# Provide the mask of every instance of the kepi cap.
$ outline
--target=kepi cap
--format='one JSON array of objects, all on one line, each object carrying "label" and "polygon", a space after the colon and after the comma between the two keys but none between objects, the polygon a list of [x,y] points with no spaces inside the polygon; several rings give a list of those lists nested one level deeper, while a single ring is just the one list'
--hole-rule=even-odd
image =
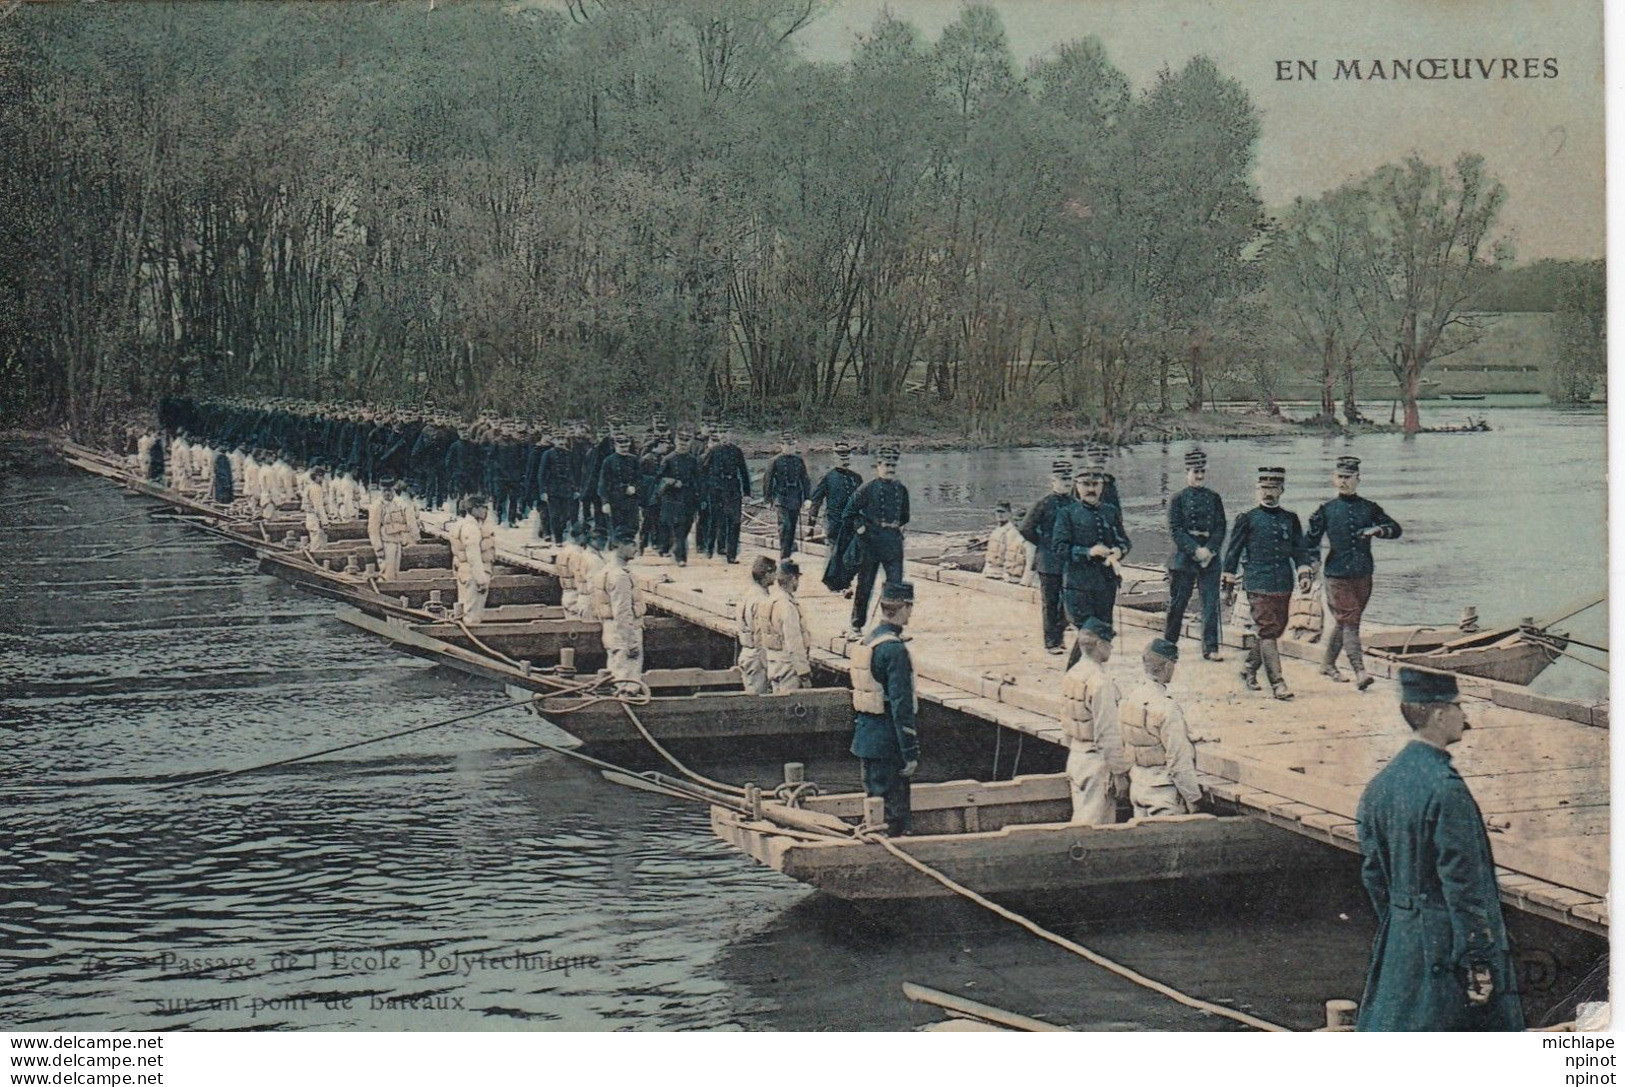
[{"label": "kepi cap", "polygon": [[1337,457],[1335,470],[1337,474],[1350,474],[1359,473],[1361,461],[1358,457],[1345,455]]},{"label": "kepi cap", "polygon": [[1415,704],[1456,702],[1459,697],[1459,688],[1456,676],[1452,674],[1427,671],[1409,667],[1401,667],[1399,674],[1402,702]]},{"label": "kepi cap", "polygon": [[1097,617],[1091,616],[1084,623],[1080,632],[1088,633],[1108,643],[1112,642],[1115,637],[1115,631],[1111,625]]},{"label": "kepi cap", "polygon": [[910,603],[914,602],[915,596],[913,583],[904,579],[899,581],[887,581],[883,587],[881,597],[882,601],[888,601]]},{"label": "kepi cap", "polygon": [[1177,645],[1161,637],[1153,638],[1149,646],[1151,652],[1171,662],[1178,662],[1179,654]]}]

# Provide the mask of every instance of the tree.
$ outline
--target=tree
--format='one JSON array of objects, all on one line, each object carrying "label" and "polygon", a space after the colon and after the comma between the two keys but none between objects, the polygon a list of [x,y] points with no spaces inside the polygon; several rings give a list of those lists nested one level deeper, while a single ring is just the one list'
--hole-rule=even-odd
[{"label": "tree", "polygon": [[1367,190],[1357,186],[1344,186],[1315,200],[1297,199],[1271,232],[1267,263],[1272,318],[1293,348],[1305,358],[1313,360],[1320,393],[1320,416],[1329,421],[1335,418],[1338,380],[1346,381],[1345,415],[1350,424],[1359,420],[1354,388],[1354,375],[1358,359],[1368,348],[1354,294],[1370,209]]},{"label": "tree", "polygon": [[1558,277],[1556,318],[1558,345],[1549,392],[1552,401],[1564,404],[1586,403],[1592,398],[1598,380],[1606,375],[1606,276],[1603,261],[1593,261],[1564,265]]},{"label": "tree", "polygon": [[1506,193],[1501,183],[1485,173],[1482,156],[1463,153],[1448,172],[1413,155],[1400,164],[1381,167],[1364,184],[1372,208],[1354,291],[1366,339],[1393,370],[1405,404],[1404,429],[1410,435],[1420,430],[1417,402],[1422,376],[1429,363],[1476,342],[1480,332],[1473,305],[1498,268],[1510,259],[1510,247],[1492,237]]}]

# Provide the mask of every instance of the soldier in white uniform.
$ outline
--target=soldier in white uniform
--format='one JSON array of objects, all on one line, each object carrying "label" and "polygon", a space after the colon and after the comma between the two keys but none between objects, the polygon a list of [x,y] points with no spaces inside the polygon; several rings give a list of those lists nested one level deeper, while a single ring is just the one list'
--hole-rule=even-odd
[{"label": "soldier in white uniform", "polygon": [[468,513],[454,523],[449,534],[453,567],[458,589],[458,612],[464,622],[470,626],[481,623],[490,586],[495,554],[494,527],[489,515],[490,501],[481,494],[468,499]]},{"label": "soldier in white uniform", "polygon": [[1136,818],[1197,812],[1201,799],[1194,761],[1194,751],[1181,708],[1167,692],[1178,657],[1177,644],[1155,637],[1142,655],[1146,678],[1123,696],[1118,707],[1123,742],[1131,760],[1129,796]]},{"label": "soldier in white uniform", "polygon": [[331,521],[327,508],[324,482],[326,472],[324,467],[318,464],[310,469],[309,478],[301,490],[301,507],[311,550],[320,549],[327,544],[326,528]]},{"label": "soldier in white uniform", "polygon": [[762,620],[756,624],[756,632],[766,654],[768,675],[774,694],[784,694],[811,686],[811,667],[807,649],[804,622],[799,604],[794,597],[801,577],[800,565],[787,558],[780,562],[775,582],[765,605],[757,604],[757,614]]},{"label": "soldier in white uniform", "polygon": [[757,609],[764,608],[770,601],[770,588],[777,568],[775,560],[763,554],[754,560],[751,571],[751,580],[736,608],[737,639],[739,646],[738,664],[746,691],[755,694],[766,694],[772,689],[766,653],[758,633]]},{"label": "soldier in white uniform", "polygon": [[593,582],[605,566],[605,559],[601,553],[602,535],[596,535],[592,542],[595,546],[587,546],[583,529],[584,538],[583,545],[574,557],[573,563],[576,598],[572,617],[590,621],[596,619],[592,591]]},{"label": "soldier in white uniform", "polygon": [[646,606],[627,565],[638,548],[634,530],[617,535],[610,559],[593,577],[591,596],[594,610],[601,625],[601,637],[608,659],[608,669],[619,693],[636,693],[643,690],[643,622]]},{"label": "soldier in white uniform", "polygon": [[578,596],[577,577],[577,564],[582,548],[582,531],[578,522],[571,521],[565,528],[564,537],[554,557],[561,587],[561,605],[567,617],[576,613]]},{"label": "soldier in white uniform", "polygon": [[1010,523],[1011,534],[1008,538],[1005,555],[1005,577],[1007,581],[1024,586],[1034,586],[1038,583],[1033,560],[1037,552],[1037,545],[1026,541],[1021,535],[1018,527],[1026,518],[1028,511],[1025,506],[1015,511]]},{"label": "soldier in white uniform", "polygon": [[367,505],[366,520],[369,541],[373,548],[377,564],[381,571],[384,565],[385,553],[383,534],[383,525],[387,508],[391,498],[392,479],[386,481],[380,480],[381,486],[372,493]]},{"label": "soldier in white uniform", "polygon": [[403,547],[419,542],[420,532],[417,507],[403,480],[394,480],[382,511],[381,535],[383,555],[381,563],[381,574],[384,580],[393,581],[400,577]]},{"label": "soldier in white uniform", "polygon": [[1021,546],[1024,542],[1011,524],[1010,513],[1011,507],[1009,502],[999,502],[994,509],[996,526],[989,534],[982,573],[986,577],[998,580],[1006,580],[1009,549],[1013,546]]},{"label": "soldier in white uniform", "polygon": [[1077,635],[1080,658],[1063,676],[1061,690],[1068,714],[1064,723],[1070,747],[1066,770],[1072,789],[1072,824],[1103,825],[1116,822],[1116,796],[1125,794],[1130,763],[1123,746],[1118,717],[1118,690],[1103,668],[1111,653],[1114,631],[1110,625],[1091,615]]}]

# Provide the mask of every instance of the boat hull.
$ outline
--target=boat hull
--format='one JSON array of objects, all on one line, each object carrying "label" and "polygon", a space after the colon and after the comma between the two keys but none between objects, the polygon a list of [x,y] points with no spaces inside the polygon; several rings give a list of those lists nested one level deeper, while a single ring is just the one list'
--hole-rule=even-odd
[{"label": "boat hull", "polygon": [[[995,783],[955,782],[914,787],[916,827],[926,831],[895,840],[899,848],[958,883],[985,895],[1022,898],[1186,880],[1283,877],[1347,862],[1342,854],[1287,831],[1248,818],[1199,815],[1154,818],[1101,827],[1075,826],[1063,822],[1071,810],[1065,775],[1045,775]],[[814,840],[730,809],[712,808],[713,832],[764,865],[832,896],[855,902],[946,898],[956,892],[897,858],[879,844],[843,837]],[[862,808],[862,796],[818,797],[808,808],[847,817]]]}]

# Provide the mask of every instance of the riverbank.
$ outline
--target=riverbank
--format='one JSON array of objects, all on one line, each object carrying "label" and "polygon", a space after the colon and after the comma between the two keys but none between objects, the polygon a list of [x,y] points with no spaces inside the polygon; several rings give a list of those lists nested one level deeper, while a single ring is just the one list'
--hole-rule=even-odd
[{"label": "riverbank", "polygon": [[[899,422],[877,434],[865,427],[795,430],[805,450],[816,452],[828,451],[839,438],[867,445],[888,441],[906,452],[1079,447],[1095,441],[1121,447],[1147,443],[1192,442],[1334,434],[1332,435],[1401,434],[1403,427],[1366,422],[1352,426],[1256,413],[1209,411],[1170,413],[1150,417],[1116,429],[1080,425],[1056,420],[1031,421],[994,427],[980,433],[968,433],[962,420],[922,416]],[[735,436],[748,455],[763,455],[777,451],[780,429],[734,427]]]}]

